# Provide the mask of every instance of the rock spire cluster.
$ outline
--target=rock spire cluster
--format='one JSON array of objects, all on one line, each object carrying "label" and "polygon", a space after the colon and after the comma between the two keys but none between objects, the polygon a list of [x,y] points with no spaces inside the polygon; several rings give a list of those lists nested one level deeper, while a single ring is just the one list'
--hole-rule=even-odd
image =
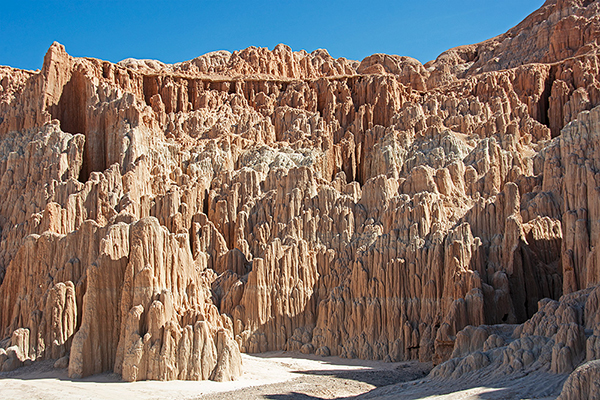
[{"label": "rock spire cluster", "polygon": [[[564,387],[575,388],[598,370],[600,323],[596,285],[600,283],[600,54],[600,3],[586,0],[551,0],[507,33],[482,43],[450,49],[425,65],[409,57],[375,54],[360,62],[333,58],[324,50],[293,52],[286,46],[215,52],[178,64],[129,59],[117,63],[69,56],[61,44],[52,44],[40,71],[33,72],[0,66],[0,339],[0,366],[4,371],[38,359],[64,359],[73,378],[113,370],[129,381],[145,379],[233,379],[241,373],[241,352],[288,350],[361,359],[434,361],[439,379],[498,362],[507,368],[526,368],[538,362],[557,374],[571,373],[585,359],[593,363],[575,371]],[[499,348],[494,355],[471,356]]]}]

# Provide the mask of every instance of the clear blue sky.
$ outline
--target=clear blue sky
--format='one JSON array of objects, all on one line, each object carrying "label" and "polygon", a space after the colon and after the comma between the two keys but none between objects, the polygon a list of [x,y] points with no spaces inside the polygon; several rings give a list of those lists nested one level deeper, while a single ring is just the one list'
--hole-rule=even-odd
[{"label": "clear blue sky", "polygon": [[53,41],[63,43],[71,55],[99,58],[116,62],[127,57],[156,59],[169,63],[187,60],[214,50],[239,50],[252,45],[272,49],[277,43],[285,43],[294,50],[326,48],[332,56],[360,60],[373,53],[386,53],[412,56],[425,63],[447,49],[455,46],[479,42],[505,32],[543,4],[544,0],[442,0],[384,1],[378,0],[306,1],[232,1],[222,0],[170,1],[148,0],[31,1],[0,0],[0,64],[27,69],[39,69],[46,51]]}]

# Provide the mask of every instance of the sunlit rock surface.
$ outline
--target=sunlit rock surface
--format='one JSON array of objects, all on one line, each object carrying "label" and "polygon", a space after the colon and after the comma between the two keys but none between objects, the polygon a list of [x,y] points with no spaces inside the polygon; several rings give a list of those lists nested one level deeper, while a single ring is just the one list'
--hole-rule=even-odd
[{"label": "sunlit rock surface", "polygon": [[[496,364],[517,370],[541,364],[554,374],[571,373],[581,362],[600,358],[596,284],[600,283],[600,182],[600,58],[600,3],[580,0],[548,1],[513,30],[482,43],[451,49],[425,65],[409,57],[375,54],[360,62],[333,58],[324,50],[293,52],[286,46],[211,53],[177,64],[128,59],[117,63],[69,56],[59,43],[52,44],[38,73],[0,66],[0,325],[2,370],[14,369],[27,360],[68,357],[69,376],[80,377],[113,370],[129,381],[148,379],[233,379],[241,373],[241,353],[286,350],[363,359],[434,361],[434,374],[444,378]],[[587,368],[568,381],[571,388],[589,381]]]}]

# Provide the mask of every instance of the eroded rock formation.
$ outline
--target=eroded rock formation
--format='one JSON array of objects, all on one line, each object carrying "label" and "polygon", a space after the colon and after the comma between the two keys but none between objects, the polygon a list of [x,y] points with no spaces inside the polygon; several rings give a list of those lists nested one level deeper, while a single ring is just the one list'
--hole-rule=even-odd
[{"label": "eroded rock formation", "polygon": [[[240,351],[296,350],[324,355],[394,360],[418,359],[440,363],[478,349],[474,344],[501,347],[509,338],[497,324],[523,324],[554,301],[600,283],[598,182],[600,101],[600,4],[581,0],[550,0],[508,33],[482,43],[449,50],[424,66],[412,58],[375,54],[360,62],[331,58],[326,51],[293,52],[287,47],[211,53],[173,66],[150,60],[127,60],[117,63],[69,56],[61,44],[52,44],[38,73],[0,67],[0,334],[12,338],[3,363],[69,356],[69,374],[75,378],[113,369],[127,379],[231,379],[240,374]],[[581,318],[570,321],[577,343],[565,342],[571,356],[559,348],[551,370],[561,373],[576,368],[586,342]],[[484,325],[485,334],[462,329]]]}]

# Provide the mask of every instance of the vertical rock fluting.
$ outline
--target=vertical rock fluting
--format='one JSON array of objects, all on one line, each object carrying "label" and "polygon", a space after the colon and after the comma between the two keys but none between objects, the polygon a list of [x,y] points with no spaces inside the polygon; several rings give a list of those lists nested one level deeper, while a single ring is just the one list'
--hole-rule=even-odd
[{"label": "vertical rock fluting", "polygon": [[563,222],[565,235],[562,248],[563,256],[562,263],[565,289],[570,292],[586,288],[591,285],[600,283],[600,276],[598,252],[595,248],[600,230],[599,219],[600,215],[597,202],[599,185],[598,166],[600,162],[598,151],[598,142],[600,115],[600,109],[596,108],[589,112],[584,112],[573,122],[563,129],[560,139],[560,162],[564,169],[564,175],[562,179],[562,186],[564,206]]},{"label": "vertical rock fluting", "polygon": [[[16,367],[25,360],[69,356],[69,374],[76,378],[113,369],[128,381],[144,379],[233,379],[241,373],[240,351],[257,352],[280,349],[367,359],[445,361],[473,350],[462,345],[472,336],[471,326],[524,323],[538,314],[542,298],[558,299],[598,283],[596,173],[600,88],[597,49],[599,4],[574,1],[550,1],[511,31],[481,44],[451,49],[424,66],[412,58],[376,54],[360,62],[331,58],[326,51],[293,52],[287,47],[211,53],[173,66],[150,60],[125,60],[117,64],[69,56],[60,44],[51,45],[39,74],[0,67],[0,281],[0,333],[14,342],[5,369]],[[575,368],[582,350],[580,319],[557,333],[574,357],[557,348],[551,371],[563,373]]]}]

